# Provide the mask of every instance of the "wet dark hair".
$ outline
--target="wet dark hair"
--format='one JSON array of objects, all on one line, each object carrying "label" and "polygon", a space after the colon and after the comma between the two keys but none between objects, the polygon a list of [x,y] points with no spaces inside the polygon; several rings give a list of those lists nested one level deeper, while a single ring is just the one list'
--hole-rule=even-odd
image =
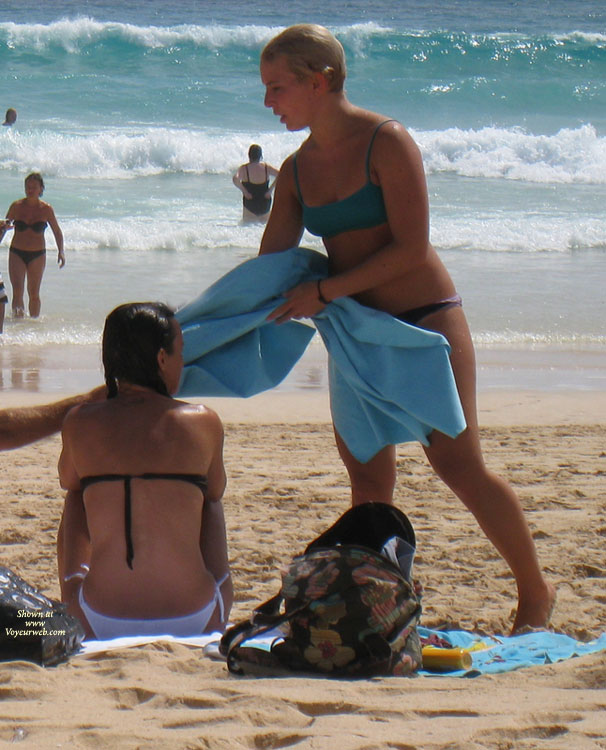
[{"label": "wet dark hair", "polygon": [[118,381],[123,380],[130,383],[150,388],[163,395],[169,396],[166,386],[160,375],[157,357],[159,350],[164,349],[168,354],[172,353],[176,333],[172,323],[174,311],[165,304],[157,302],[144,302],[142,303],[129,303],[118,306],[107,316],[103,333],[102,354],[108,398],[116,397],[118,390]]},{"label": "wet dark hair", "polygon": [[44,191],[45,186],[44,181],[41,174],[37,172],[32,172],[25,177],[24,184],[29,180],[32,179],[36,180],[39,184],[41,189],[39,194],[42,195]]},{"label": "wet dark hair", "polygon": [[259,161],[262,157],[262,147],[256,144],[252,144],[249,148],[248,155],[249,159],[253,162]]}]

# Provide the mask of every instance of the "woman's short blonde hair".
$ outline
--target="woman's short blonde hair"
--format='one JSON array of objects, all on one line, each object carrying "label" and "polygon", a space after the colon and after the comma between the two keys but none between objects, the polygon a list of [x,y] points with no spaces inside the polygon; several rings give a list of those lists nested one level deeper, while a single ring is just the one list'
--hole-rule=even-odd
[{"label": "woman's short blonde hair", "polygon": [[346,65],[344,49],[339,41],[323,26],[312,24],[299,24],[287,28],[267,44],[261,52],[261,62],[269,62],[283,54],[287,59],[290,70],[302,81],[312,74],[319,72],[327,78],[330,92],[342,92],[346,75]]}]

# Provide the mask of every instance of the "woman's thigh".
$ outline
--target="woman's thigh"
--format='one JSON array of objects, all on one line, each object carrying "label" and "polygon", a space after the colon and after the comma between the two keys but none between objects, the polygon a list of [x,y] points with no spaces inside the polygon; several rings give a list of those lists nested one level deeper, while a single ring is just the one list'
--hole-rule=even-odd
[{"label": "woman's thigh", "polygon": [[476,397],[476,365],[474,348],[465,316],[461,308],[450,308],[426,318],[423,327],[441,333],[448,341],[451,348],[450,359],[467,426],[465,430],[456,438],[451,438],[436,431],[432,433],[430,446],[425,449],[426,454],[432,465],[439,475],[446,479],[455,475],[471,479],[475,470],[483,470],[484,464],[479,439]]},{"label": "woman's thigh", "polygon": [[32,293],[36,293],[39,291],[46,263],[46,256],[42,255],[29,263],[27,267],[27,282],[28,292]]},{"label": "woman's thigh", "polygon": [[22,290],[24,287],[27,270],[26,264],[16,254],[9,251],[9,259],[8,264],[9,276],[13,289]]}]

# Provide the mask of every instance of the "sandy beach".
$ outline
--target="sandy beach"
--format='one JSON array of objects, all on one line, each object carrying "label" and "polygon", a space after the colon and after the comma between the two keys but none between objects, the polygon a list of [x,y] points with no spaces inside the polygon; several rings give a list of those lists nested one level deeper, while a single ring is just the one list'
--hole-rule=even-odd
[{"label": "sandy beach", "polygon": [[[20,661],[0,665],[0,746],[18,741],[23,748],[283,748],[293,746],[311,748],[430,750],[606,748],[606,652],[560,663],[470,679],[447,677],[381,678],[354,682],[300,677],[277,679],[238,678],[229,674],[224,663],[203,656],[202,650],[179,644],[157,643],[72,660],[52,669]],[[514,485],[525,507],[543,566],[558,589],[558,603],[552,629],[586,641],[606,631],[604,541],[606,534],[606,393],[480,393],[482,435],[488,463]],[[331,437],[326,393],[272,393],[244,401],[207,399],[223,415],[226,431],[225,453],[229,482],[225,500],[230,552],[236,595],[232,618],[236,622],[279,589],[279,568],[348,507],[348,483]],[[508,569],[459,502],[433,476],[418,445],[399,446],[399,476],[395,503],[410,516],[418,536],[416,575],[425,586],[423,624],[429,627],[450,627],[495,634],[507,633],[515,603],[515,587]],[[61,439],[57,435],[26,448],[0,454],[2,477],[1,561],[52,597],[58,596],[54,543],[63,500],[55,474]],[[3,405],[44,401],[45,395],[11,392]]]}]

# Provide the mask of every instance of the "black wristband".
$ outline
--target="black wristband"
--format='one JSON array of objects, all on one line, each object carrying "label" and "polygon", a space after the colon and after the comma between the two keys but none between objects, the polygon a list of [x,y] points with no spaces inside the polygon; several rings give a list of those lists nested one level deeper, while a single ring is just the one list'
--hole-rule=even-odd
[{"label": "black wristband", "polygon": [[318,279],[317,282],[317,289],[318,297],[319,301],[323,303],[325,305],[329,304],[329,300],[326,299],[323,295],[321,289],[321,283],[322,279]]}]

